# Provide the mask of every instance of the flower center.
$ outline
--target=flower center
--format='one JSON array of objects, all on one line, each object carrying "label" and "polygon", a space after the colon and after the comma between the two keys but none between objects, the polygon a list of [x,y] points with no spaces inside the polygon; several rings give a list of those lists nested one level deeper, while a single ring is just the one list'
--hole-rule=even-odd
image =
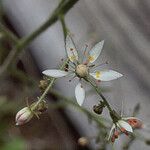
[{"label": "flower center", "polygon": [[83,78],[87,76],[88,75],[88,71],[89,71],[87,66],[83,64],[79,64],[76,68],[76,72],[77,76]]}]

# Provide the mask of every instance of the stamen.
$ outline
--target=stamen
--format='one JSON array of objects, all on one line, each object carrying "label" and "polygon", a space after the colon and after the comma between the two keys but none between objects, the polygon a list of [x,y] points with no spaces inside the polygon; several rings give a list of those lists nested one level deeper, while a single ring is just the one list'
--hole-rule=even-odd
[{"label": "stamen", "polygon": [[89,62],[88,58],[88,54],[87,50],[88,46],[89,45],[85,44],[85,48],[83,54],[84,56],[82,61],[83,61],[85,57],[86,59],[86,61],[82,64],[87,65]]},{"label": "stamen", "polygon": [[125,128],[121,127],[123,128],[120,128],[121,132],[127,135],[128,136],[129,135],[127,131],[126,132]]},{"label": "stamen", "polygon": [[100,78],[100,74],[101,75],[100,71],[96,71],[96,78]]},{"label": "stamen", "polygon": [[74,80],[76,76],[74,76],[68,81],[71,82]]},{"label": "stamen", "polygon": [[73,72],[75,71],[69,68],[64,67],[64,71],[68,72],[69,71]]},{"label": "stamen", "polygon": [[87,61],[82,64],[87,65],[88,65],[89,61]]},{"label": "stamen", "polygon": [[126,131],[125,128],[121,127],[123,128],[120,128],[121,132],[125,133],[124,132]]},{"label": "stamen", "polygon": [[70,51],[73,51],[75,49],[71,48],[70,47]]},{"label": "stamen", "polygon": [[71,61],[68,61],[66,64],[70,65],[68,66],[73,68],[71,69],[75,69],[76,65],[76,64]]},{"label": "stamen", "polygon": [[101,66],[109,64],[108,63],[108,61],[104,62],[104,63],[92,66],[88,66],[91,67],[95,68]]},{"label": "stamen", "polygon": [[71,56],[72,58],[70,59],[76,60],[76,57],[73,50],[72,51],[73,56]]},{"label": "stamen", "polygon": [[98,87],[101,81],[100,80],[96,80],[96,84]]},{"label": "stamen", "polygon": [[117,130],[113,132],[115,133],[113,134],[115,138],[118,138],[119,134],[119,132]]},{"label": "stamen", "polygon": [[69,69],[69,65],[67,63],[64,68],[64,69],[67,73]]},{"label": "stamen", "polygon": [[72,66],[70,63],[69,66],[70,67],[74,70],[75,70],[75,66]]},{"label": "stamen", "polygon": [[115,138],[116,137],[112,136],[111,141],[113,144],[115,142]]},{"label": "stamen", "polygon": [[85,49],[83,55],[87,57],[87,50],[88,46],[89,45],[85,44]]},{"label": "stamen", "polygon": [[76,64],[74,62],[70,61],[69,62],[74,65],[75,68],[76,66]]},{"label": "stamen", "polygon": [[124,101],[122,99],[121,108],[121,118],[123,116],[124,110],[123,108],[124,104],[123,105]]},{"label": "stamen", "polygon": [[94,67],[96,65],[94,64],[90,65],[87,67]]},{"label": "stamen", "polygon": [[94,60],[95,58],[94,54],[93,56],[88,56],[88,61],[90,62]]}]

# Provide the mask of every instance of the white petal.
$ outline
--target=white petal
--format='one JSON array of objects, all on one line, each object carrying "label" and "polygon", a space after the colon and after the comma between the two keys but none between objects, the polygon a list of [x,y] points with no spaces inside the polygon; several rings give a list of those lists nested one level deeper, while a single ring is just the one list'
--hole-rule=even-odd
[{"label": "white petal", "polygon": [[125,129],[125,130],[129,132],[133,132],[133,130],[131,126],[125,121],[123,120],[119,120],[118,123],[120,127]]},{"label": "white petal", "polygon": [[89,62],[92,63],[98,58],[102,50],[104,44],[104,40],[98,43],[90,50],[89,55]]},{"label": "white petal", "polygon": [[115,124],[113,124],[109,133],[108,140],[110,140],[112,133],[115,128]]},{"label": "white petal", "polygon": [[75,96],[77,101],[80,106],[82,105],[85,98],[85,91],[80,82],[79,82],[76,87],[75,90]]},{"label": "white petal", "polygon": [[70,73],[65,71],[54,69],[50,70],[46,70],[42,72],[43,74],[51,77],[57,78],[65,76],[69,74]]},{"label": "white petal", "polygon": [[141,120],[139,118],[135,117],[124,117],[126,118],[122,118],[122,120],[127,120],[132,119]]},{"label": "white petal", "polygon": [[97,71],[93,73],[90,73],[91,76],[98,80],[105,81],[109,81],[122,77],[123,75],[115,71],[111,70],[108,70],[104,71]]},{"label": "white petal", "polygon": [[65,43],[66,49],[66,50],[68,57],[70,60],[70,61],[74,62],[74,61],[78,60],[78,54],[74,43],[72,39],[69,35],[67,35],[66,40],[66,45]]},{"label": "white petal", "polygon": [[[129,123],[133,128],[137,128],[135,127],[139,128],[143,128],[143,124],[142,120],[138,119],[140,118],[132,117],[125,117],[127,118],[122,118],[122,120],[124,120],[128,122],[129,121],[131,121],[131,124]],[[132,123],[132,121],[133,121],[133,122]]]}]

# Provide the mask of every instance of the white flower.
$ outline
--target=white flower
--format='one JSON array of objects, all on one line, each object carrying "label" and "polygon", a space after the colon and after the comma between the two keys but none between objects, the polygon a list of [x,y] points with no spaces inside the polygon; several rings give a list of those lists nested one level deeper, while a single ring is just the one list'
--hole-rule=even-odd
[{"label": "white flower", "polygon": [[125,133],[127,136],[128,134],[133,132],[133,129],[137,129],[142,128],[143,123],[142,122],[142,121],[135,117],[130,117],[126,118],[123,118],[119,120],[117,121],[119,122],[117,122],[112,125],[108,139],[109,141],[110,139],[113,143],[117,137],[118,139],[118,137],[121,133]]},{"label": "white flower", "polygon": [[116,79],[122,77],[122,74],[119,73],[115,71],[111,70],[100,71],[98,70],[94,72],[90,72],[90,68],[96,65],[92,65],[90,64],[96,61],[96,60],[99,56],[103,47],[104,43],[104,41],[102,41],[95,45],[90,51],[88,55],[86,55],[86,61],[84,62],[80,62],[78,57],[78,53],[76,49],[75,45],[72,39],[69,35],[67,35],[66,40],[65,47],[66,45],[66,51],[69,59],[71,63],[69,67],[72,68],[67,71],[58,70],[56,69],[46,70],[42,72],[45,75],[56,78],[63,77],[69,75],[77,76],[80,80],[75,89],[75,96],[79,105],[82,105],[85,98],[85,91],[81,83],[80,82],[83,77],[84,79],[89,76],[91,76],[97,80],[104,81],[108,81]]},{"label": "white flower", "polygon": [[139,119],[135,117],[127,117],[122,119],[126,121],[129,122],[127,123],[131,125],[133,129],[138,129],[143,128],[143,122]]},{"label": "white flower", "polygon": [[33,116],[33,111],[32,113],[29,107],[25,107],[19,111],[16,115],[16,118],[15,122],[16,120],[16,125],[22,125],[30,121]]}]

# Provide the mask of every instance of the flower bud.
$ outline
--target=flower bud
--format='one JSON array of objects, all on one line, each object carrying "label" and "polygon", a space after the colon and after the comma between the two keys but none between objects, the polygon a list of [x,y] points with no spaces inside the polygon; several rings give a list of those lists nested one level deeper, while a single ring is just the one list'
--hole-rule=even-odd
[{"label": "flower bud", "polygon": [[103,111],[103,106],[97,105],[99,106],[95,105],[93,106],[93,110],[95,113],[100,115]]},{"label": "flower bud", "polygon": [[105,108],[105,103],[101,101],[100,102],[98,105],[94,105],[93,107],[93,111],[97,114],[100,114],[98,115],[102,114],[103,110],[104,106]]},{"label": "flower bud", "polygon": [[45,80],[40,80],[39,87],[41,91],[43,91],[47,88],[48,84],[48,82],[45,78]]},{"label": "flower bud", "polygon": [[30,121],[34,114],[33,115],[33,111],[32,113],[29,107],[25,107],[19,111],[16,115],[16,125],[22,125]]},{"label": "flower bud", "polygon": [[80,146],[84,146],[83,147],[88,145],[89,143],[89,141],[86,137],[82,137],[78,139],[78,143]]},{"label": "flower bud", "polygon": [[[44,112],[48,109],[48,103],[47,105],[46,101],[43,100],[43,101],[38,104],[36,109],[35,110],[37,114],[40,114]],[[35,105],[36,103],[36,102],[32,104],[31,107]]]}]

